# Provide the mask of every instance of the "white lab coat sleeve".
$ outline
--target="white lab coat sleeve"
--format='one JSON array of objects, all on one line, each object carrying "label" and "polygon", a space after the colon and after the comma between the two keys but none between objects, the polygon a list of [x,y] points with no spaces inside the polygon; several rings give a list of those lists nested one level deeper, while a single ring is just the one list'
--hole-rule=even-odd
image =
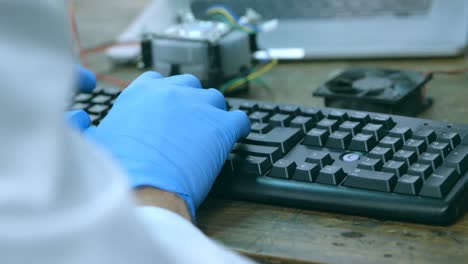
[{"label": "white lab coat sleeve", "polygon": [[[1,0],[0,5],[0,263],[5,264],[40,263],[56,264],[133,263],[225,263],[233,262],[246,263],[243,259],[216,245],[198,231],[194,226],[175,215],[160,209],[154,209],[144,217],[139,214],[131,197],[125,175],[106,155],[67,126],[64,120],[63,110],[72,91],[74,71],[66,12],[66,1],[60,0],[23,1],[15,0]],[[199,253],[195,262],[188,258],[195,250]],[[172,237],[168,230],[175,231]]]}]

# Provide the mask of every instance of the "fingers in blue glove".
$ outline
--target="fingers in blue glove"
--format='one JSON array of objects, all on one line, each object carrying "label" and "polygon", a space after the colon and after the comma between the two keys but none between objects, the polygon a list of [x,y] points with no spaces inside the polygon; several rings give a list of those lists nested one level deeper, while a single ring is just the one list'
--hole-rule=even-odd
[{"label": "fingers in blue glove", "polygon": [[139,76],[135,81],[136,82],[142,82],[147,81],[153,79],[159,79],[163,78],[165,82],[170,83],[174,85],[185,86],[195,88],[202,88],[201,82],[194,75],[188,74],[177,75],[164,78],[164,76],[157,72],[151,71],[147,71]]},{"label": "fingers in blue glove", "polygon": [[154,71],[148,71],[144,73],[139,76],[136,80],[141,79],[147,80],[148,79],[159,79],[165,77],[163,76],[159,73]]},{"label": "fingers in blue glove", "polygon": [[237,141],[242,138],[245,138],[250,132],[251,128],[250,121],[246,113],[240,110],[233,110],[235,111],[231,111],[228,113],[232,123],[233,127],[237,132],[237,136],[238,136],[236,140]]},{"label": "fingers in blue glove", "polygon": [[197,104],[208,104],[213,106],[219,109],[226,110],[226,102],[224,97],[221,92],[215,89],[211,88],[209,89],[193,89],[189,91],[184,91],[184,93],[189,94],[194,98],[198,98],[192,103]]},{"label": "fingers in blue glove", "polygon": [[198,78],[193,75],[189,74],[183,74],[181,75],[177,75],[166,78],[166,81],[175,85],[192,87],[193,88],[202,88],[201,82],[200,82]]},{"label": "fingers in blue glove", "polygon": [[194,76],[186,75],[161,78],[160,74],[153,72],[147,72],[135,80],[119,97],[109,113],[97,128],[86,130],[85,135],[109,151],[113,156],[128,173],[132,186],[150,186],[177,194],[185,200],[193,218],[196,209],[206,196],[232,147],[238,139],[247,136],[250,130],[250,124],[247,115],[240,111],[227,112],[224,98],[220,92],[214,89],[195,89],[202,86]]},{"label": "fingers in blue glove", "polygon": [[79,91],[86,92],[90,92],[95,89],[96,85],[96,76],[89,70],[79,65],[77,65],[78,75],[78,85]]},{"label": "fingers in blue glove", "polygon": [[89,115],[83,110],[72,110],[74,111],[70,111],[66,112],[66,118],[70,125],[75,128],[81,131],[83,131],[90,127],[91,123]]}]

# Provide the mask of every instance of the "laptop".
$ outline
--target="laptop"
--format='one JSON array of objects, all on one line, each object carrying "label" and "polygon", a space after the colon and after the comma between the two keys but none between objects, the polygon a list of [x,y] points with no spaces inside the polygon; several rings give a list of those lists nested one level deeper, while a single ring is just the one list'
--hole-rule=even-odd
[{"label": "laptop", "polygon": [[[205,18],[205,11],[214,4],[224,4],[239,15],[245,14],[247,8],[251,8],[262,15],[263,19],[278,19],[278,26],[274,31],[260,33],[258,37],[259,47],[268,51],[268,55],[280,59],[317,59],[411,57],[431,57],[454,56],[463,54],[467,45],[468,27],[468,0],[462,0],[233,0],[194,0],[189,4],[196,18]],[[260,52],[255,55],[259,58],[267,56],[266,52]]]}]

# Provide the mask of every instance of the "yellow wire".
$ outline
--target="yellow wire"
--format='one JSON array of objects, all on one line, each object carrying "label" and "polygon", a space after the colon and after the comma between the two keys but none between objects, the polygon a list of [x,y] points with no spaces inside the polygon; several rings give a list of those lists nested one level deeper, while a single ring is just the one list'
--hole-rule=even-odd
[{"label": "yellow wire", "polygon": [[238,23],[231,15],[230,13],[225,10],[217,8],[214,8],[207,11],[208,16],[209,15],[216,14],[220,14],[227,18],[232,24],[238,24]]},{"label": "yellow wire", "polygon": [[246,83],[247,82],[257,78],[269,71],[276,65],[277,65],[278,61],[277,59],[272,59],[270,62],[265,65],[260,69],[248,75],[244,78],[237,81],[232,84],[227,88],[226,87],[225,93],[229,92],[238,87]]},{"label": "yellow wire", "polygon": [[218,8],[212,8],[206,12],[208,15],[219,14],[225,17],[232,25],[236,25],[243,29],[245,31],[249,33],[253,33],[254,31],[251,29],[240,24],[234,19],[230,13],[225,10]]}]

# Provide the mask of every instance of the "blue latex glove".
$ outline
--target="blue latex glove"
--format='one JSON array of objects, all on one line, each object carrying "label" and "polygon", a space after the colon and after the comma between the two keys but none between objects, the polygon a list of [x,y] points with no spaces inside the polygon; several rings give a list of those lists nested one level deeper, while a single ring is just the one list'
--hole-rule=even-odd
[{"label": "blue latex glove", "polygon": [[[90,92],[95,89],[96,85],[96,76],[92,72],[81,66],[77,64],[78,80],[78,88],[80,92]],[[83,131],[88,128],[91,124],[89,115],[85,111],[81,110],[75,110],[71,111],[66,111],[66,117],[67,121],[75,128],[81,131]]]},{"label": "blue latex glove", "polygon": [[79,91],[84,92],[90,92],[95,89],[96,85],[96,77],[93,72],[79,65],[77,65],[78,77],[78,85]]},{"label": "blue latex glove", "polygon": [[83,110],[73,110],[71,111],[67,111],[66,114],[66,118],[69,124],[74,128],[80,130],[78,131],[83,131],[90,127],[91,123],[89,115]]},{"label": "blue latex glove", "polygon": [[249,119],[243,111],[225,111],[226,104],[224,98],[220,92],[214,89],[202,89],[199,81],[191,75],[182,75],[165,78],[154,72],[147,72],[136,79],[117,99],[112,109],[97,127],[92,127],[84,133],[109,151],[127,172],[133,187],[150,186],[178,194],[186,203],[193,218],[196,209],[206,197],[228,154],[236,141],[248,135],[250,128]]}]

